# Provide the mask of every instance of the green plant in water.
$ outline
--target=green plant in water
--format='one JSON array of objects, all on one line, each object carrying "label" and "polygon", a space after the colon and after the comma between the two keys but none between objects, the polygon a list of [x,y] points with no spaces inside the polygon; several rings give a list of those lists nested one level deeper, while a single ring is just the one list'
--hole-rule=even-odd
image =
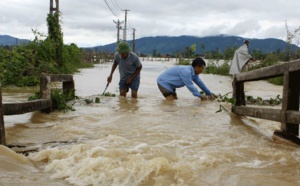
[{"label": "green plant in water", "polygon": [[232,92],[229,92],[223,95],[219,94],[218,95],[218,96],[214,94],[214,95],[218,102],[224,102],[231,103],[231,105],[235,105],[236,101],[236,99],[234,98],[229,98],[228,95]]},{"label": "green plant in water", "polygon": [[[278,95],[274,98],[270,98],[269,100],[265,100],[260,97],[255,98],[251,96],[246,96],[246,103],[248,104],[264,106],[273,106],[281,104],[282,100],[280,97],[280,95]],[[231,103],[231,105],[235,105],[236,103],[236,99],[234,98],[229,98],[228,95],[232,92],[229,92],[223,95],[219,94],[218,95],[214,94],[213,94],[218,102],[224,102]],[[221,104],[219,110],[216,111],[216,113],[220,112],[224,110],[227,111]],[[202,90],[200,93],[204,95],[205,94]]]},{"label": "green plant in water", "polygon": [[98,97],[95,98],[95,103],[100,103],[100,98]]},{"label": "green plant in water", "polygon": [[93,99],[84,99],[85,103],[88,104],[92,103],[93,101]]},{"label": "green plant in water", "polygon": [[52,107],[53,109],[64,110],[69,110],[74,111],[73,107],[67,104],[67,102],[74,99],[75,97],[74,92],[76,91],[70,91],[66,94],[65,94],[61,91],[63,90],[55,89],[51,91]]},{"label": "green plant in water", "polygon": [[[71,106],[67,104],[68,101],[73,100],[78,98],[79,97],[75,96],[75,90],[73,89],[67,92],[63,93],[64,92],[60,89],[55,89],[51,91],[52,109],[65,110],[65,111],[69,110],[74,111],[75,109]],[[40,92],[35,92],[35,94],[34,95],[29,97],[28,99],[29,101],[34,100],[40,99]]]},{"label": "green plant in water", "polygon": [[[213,93],[212,93],[216,99],[218,103],[219,102],[224,102],[231,103],[233,106],[236,102],[237,101],[233,98],[228,98],[228,95],[232,92],[229,92],[223,95],[219,94],[217,95]],[[227,113],[228,111],[225,107],[220,104],[219,106],[219,110],[218,110],[214,113],[222,112],[224,109]],[[202,91],[199,93],[205,96],[205,93]]]},{"label": "green plant in water", "polygon": [[112,93],[108,92],[107,92],[103,94],[104,96],[115,97],[116,95]]},{"label": "green plant in water", "polygon": [[260,97],[254,98],[251,96],[246,96],[246,100],[247,104],[257,105],[264,106],[268,105],[273,106],[281,104],[282,100],[280,97],[280,95],[278,95],[274,98],[270,98],[269,100],[265,100]]},{"label": "green plant in water", "polygon": [[35,94],[34,95],[29,97],[28,100],[29,101],[40,99],[40,92],[35,92]]},{"label": "green plant in water", "polygon": [[[235,105],[236,101],[236,99],[234,98],[228,98],[228,95],[232,92],[229,92],[223,95],[219,94],[218,96],[214,94],[214,95],[216,99],[219,103],[222,102],[232,103],[231,104],[231,105]],[[225,108],[225,107],[220,104],[219,110],[217,111],[216,112],[216,113],[220,112],[224,110],[227,112],[229,111]]]}]

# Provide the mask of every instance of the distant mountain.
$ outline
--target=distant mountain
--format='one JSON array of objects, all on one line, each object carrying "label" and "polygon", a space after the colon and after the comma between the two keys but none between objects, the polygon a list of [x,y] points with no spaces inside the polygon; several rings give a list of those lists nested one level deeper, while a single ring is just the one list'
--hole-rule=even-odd
[{"label": "distant mountain", "polygon": [[[221,35],[215,36],[200,37],[192,36],[181,36],[175,37],[165,36],[147,37],[136,39],[136,53],[141,54],[152,54],[154,50],[162,54],[172,54],[177,51],[183,51],[185,47],[189,47],[193,44],[196,44],[197,53],[202,53],[201,44],[204,44],[205,51],[214,51],[219,50],[219,52],[223,52],[227,48],[238,47],[242,45],[244,40],[247,39],[250,41],[250,51],[257,50],[266,53],[274,52],[278,50],[283,51],[286,49],[286,42],[282,40],[272,38],[264,39],[252,39],[235,36]],[[93,47],[90,49],[95,49],[101,51],[105,51],[114,52],[116,47],[116,43],[106,45]],[[292,49],[294,50],[298,49],[297,45],[292,45]],[[132,41],[128,41],[129,42],[132,46]]]},{"label": "distant mountain", "polygon": [[[219,35],[215,36],[200,37],[192,36],[180,36],[174,37],[170,36],[166,36],[144,37],[136,40],[136,53],[140,54],[144,54],[151,55],[155,49],[159,54],[173,54],[177,51],[183,51],[185,47],[190,47],[191,45],[196,44],[196,53],[201,54],[202,52],[201,45],[203,44],[205,48],[205,51],[216,51],[223,52],[225,48],[230,48],[237,47],[241,46],[244,40],[247,39],[250,41],[250,51],[256,50],[260,51],[264,53],[268,53],[275,52],[279,50],[282,52],[286,49],[286,42],[282,40],[272,38],[264,39],[255,39],[243,38],[238,36]],[[0,46],[6,46],[4,45],[13,46],[26,42],[30,42],[30,40],[25,39],[21,39],[6,35],[0,35]],[[95,49],[101,51],[115,52],[116,43],[112,43],[106,45],[87,48],[83,49]],[[300,49],[296,45],[292,45],[292,50]],[[127,41],[132,45],[132,40]]]},{"label": "distant mountain", "polygon": [[30,40],[25,39],[21,39],[17,38],[7,35],[0,35],[0,46],[13,46],[18,45],[25,42],[26,43],[30,42]]}]

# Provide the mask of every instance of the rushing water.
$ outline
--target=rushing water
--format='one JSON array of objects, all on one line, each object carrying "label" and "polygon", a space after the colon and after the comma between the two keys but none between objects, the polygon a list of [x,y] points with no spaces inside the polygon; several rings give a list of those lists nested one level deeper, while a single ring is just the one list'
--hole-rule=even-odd
[{"label": "rushing water", "polygon": [[[55,111],[49,114],[45,114],[37,112],[5,117],[6,139],[8,145],[20,145],[12,150],[0,145],[0,185],[6,186],[25,185],[85,185],[168,186],[228,185],[232,186],[247,185],[270,185],[275,186],[290,185],[300,185],[300,171],[299,167],[300,153],[299,148],[276,143],[272,139],[273,131],[280,128],[280,123],[253,118],[236,116],[230,112],[230,105],[223,104],[229,110],[215,113],[219,109],[220,103],[209,101],[201,101],[193,96],[185,87],[177,90],[179,99],[172,102],[165,100],[159,91],[156,84],[156,77],[165,69],[174,65],[174,62],[142,61],[143,65],[139,95],[138,99],[118,97],[105,97],[101,95],[105,88],[106,80],[111,68],[111,63],[98,65],[91,69],[84,69],[74,76],[75,82],[76,94],[82,98],[73,102],[74,111],[63,112]],[[282,87],[272,85],[263,81],[245,83],[246,94],[266,98],[275,97],[282,94]],[[201,74],[200,76],[209,88],[215,93],[225,94],[232,91],[231,78],[222,76]],[[21,100],[37,90],[32,90],[12,88],[3,90],[4,94],[3,101]],[[107,92],[118,94],[118,71],[116,70],[112,83],[108,87]],[[94,99],[99,96],[102,102],[98,103],[85,104],[84,99]],[[24,146],[29,152],[28,156],[14,152],[24,148],[20,146]]]}]

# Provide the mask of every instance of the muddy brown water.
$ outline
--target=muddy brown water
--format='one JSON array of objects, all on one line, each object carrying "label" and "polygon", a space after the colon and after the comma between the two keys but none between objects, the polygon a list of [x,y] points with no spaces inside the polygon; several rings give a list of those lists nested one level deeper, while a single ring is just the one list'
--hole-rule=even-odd
[{"label": "muddy brown water", "polygon": [[[83,98],[72,103],[76,111],[55,111],[49,114],[45,114],[37,112],[11,116],[5,116],[6,136],[7,144],[14,144],[26,146],[27,150],[34,149],[27,156],[0,145],[0,185],[6,186],[25,185],[93,185],[164,186],[232,185],[265,185],[280,186],[285,185],[292,186],[300,185],[300,171],[299,167],[300,153],[299,148],[276,143],[272,139],[273,131],[280,128],[280,123],[253,118],[236,116],[229,111],[216,112],[219,108],[219,103],[208,101],[201,102],[185,88],[178,89],[179,100],[171,102],[164,100],[156,85],[156,77],[164,70],[174,65],[174,62],[148,61],[142,61],[141,83],[138,99],[101,96],[106,84],[106,78],[110,71],[111,63],[100,64],[90,69],[84,69],[74,76],[76,90],[76,94]],[[282,94],[282,87],[272,85],[264,81],[258,81],[245,84],[246,94],[266,98],[275,97]],[[231,81],[229,77],[208,74],[200,74],[201,78],[214,93],[225,94],[232,91]],[[3,88],[4,101],[17,101],[24,100],[39,88]],[[118,94],[118,71],[116,70],[112,83],[108,87],[107,92]],[[95,99],[98,96],[102,102],[86,104],[83,99]],[[224,104],[226,109],[231,106]]]}]

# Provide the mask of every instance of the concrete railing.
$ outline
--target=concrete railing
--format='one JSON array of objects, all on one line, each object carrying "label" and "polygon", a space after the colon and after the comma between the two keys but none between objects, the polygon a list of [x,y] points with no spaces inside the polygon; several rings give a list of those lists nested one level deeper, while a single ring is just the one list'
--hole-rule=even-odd
[{"label": "concrete railing", "polygon": [[51,75],[43,73],[40,77],[40,99],[31,101],[20,102],[14,103],[3,103],[2,100],[2,88],[0,83],[0,144],[5,145],[6,145],[5,134],[4,115],[15,115],[22,114],[35,111],[42,110],[46,112],[50,112],[52,110],[51,89],[51,82],[62,82],[62,86],[64,94],[65,93],[67,93],[75,88],[73,77],[72,75],[64,74],[51,74]]}]

